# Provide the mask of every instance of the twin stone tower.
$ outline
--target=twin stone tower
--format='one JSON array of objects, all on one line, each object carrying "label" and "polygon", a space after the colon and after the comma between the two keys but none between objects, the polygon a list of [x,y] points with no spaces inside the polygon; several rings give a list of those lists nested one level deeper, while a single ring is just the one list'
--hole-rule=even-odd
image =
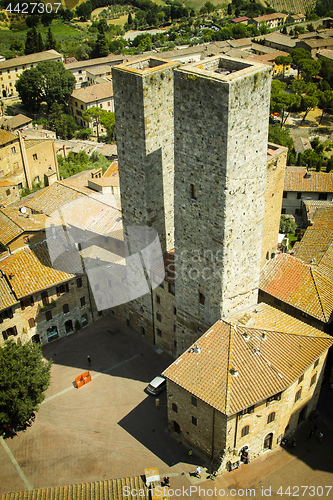
[{"label": "twin stone tower", "polygon": [[[268,66],[218,55],[195,63],[182,65],[156,57],[143,58],[137,61],[124,63],[113,68],[113,78],[121,199],[124,226],[151,226],[158,232],[163,252],[174,251],[175,299],[177,321],[178,355],[219,319],[257,303],[263,226],[266,177],[271,70]],[[148,294],[130,303],[149,330],[154,328],[153,302]]]}]

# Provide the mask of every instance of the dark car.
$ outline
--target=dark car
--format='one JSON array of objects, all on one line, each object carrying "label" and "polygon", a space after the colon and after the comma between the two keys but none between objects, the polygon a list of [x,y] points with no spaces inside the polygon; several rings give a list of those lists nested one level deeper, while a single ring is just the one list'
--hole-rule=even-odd
[{"label": "dark car", "polygon": [[159,394],[165,390],[166,388],[166,379],[162,376],[157,376],[150,382],[146,389],[148,393],[155,396]]}]

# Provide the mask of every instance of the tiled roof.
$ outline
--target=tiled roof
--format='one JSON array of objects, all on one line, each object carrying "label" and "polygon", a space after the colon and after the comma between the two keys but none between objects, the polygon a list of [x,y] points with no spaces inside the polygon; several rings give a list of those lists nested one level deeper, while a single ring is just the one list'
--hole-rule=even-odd
[{"label": "tiled roof", "polygon": [[289,36],[276,31],[267,35],[257,37],[257,38],[254,39],[259,42],[262,38],[270,42],[283,45],[287,47],[294,48],[296,45],[296,39],[293,39]]},{"label": "tiled roof", "polygon": [[329,248],[333,241],[333,206],[329,207],[319,207],[315,212],[313,220],[313,225],[308,227],[299,244],[295,250],[295,256],[308,264],[318,265]]},{"label": "tiled roof", "polygon": [[13,59],[5,60],[7,61],[0,62],[0,70],[18,66],[23,65],[42,62],[42,61],[53,60],[57,58],[61,59],[62,55],[52,49],[46,51],[35,53],[23,56],[19,56]]},{"label": "tiled roof", "polygon": [[116,64],[123,62],[124,58],[122,55],[118,55],[110,54],[110,55],[103,57],[89,60],[72,62],[64,65],[66,70],[67,69],[72,70],[76,68],[82,68],[86,69],[90,67],[90,66],[94,66],[98,65],[98,66],[109,63],[109,62],[118,63]]},{"label": "tiled roof", "polygon": [[3,146],[10,142],[17,141],[18,139],[18,138],[14,133],[1,129],[0,130],[0,146]]},{"label": "tiled roof", "polygon": [[233,22],[236,23],[249,20],[251,18],[249,18],[245,16],[243,16],[236,18],[232,19]]},{"label": "tiled roof", "polygon": [[329,59],[333,60],[333,50],[327,49],[319,49],[317,53],[317,57],[325,57]]},{"label": "tiled roof", "polygon": [[[237,316],[218,321],[185,352],[164,371],[163,375],[190,393],[226,415],[232,415],[286,389],[323,353],[333,344],[333,338],[265,304],[259,304],[247,312],[239,323]],[[262,315],[263,324],[267,324],[266,317],[271,318],[270,325],[263,328],[248,324],[247,319],[255,315],[259,319]]]},{"label": "tiled roof", "polygon": [[8,284],[5,277],[0,274],[0,310],[2,310],[8,308],[16,303],[17,301]]},{"label": "tiled roof", "polygon": [[318,208],[333,207],[333,201],[323,200],[301,200],[304,205],[306,210],[308,222],[313,225],[315,214]]},{"label": "tiled roof", "polygon": [[0,262],[0,268],[6,275],[15,294],[18,299],[66,281],[72,278],[72,274],[65,273],[52,267],[50,257],[48,251],[46,242],[42,242],[29,247],[25,247],[19,250]]},{"label": "tiled roof", "polygon": [[287,14],[281,13],[272,13],[274,14],[269,14],[256,17],[252,18],[257,22],[264,22],[283,18],[283,19],[287,17]]},{"label": "tiled roof", "polygon": [[4,245],[6,245],[11,241],[22,233],[22,229],[15,223],[10,219],[3,213],[3,210],[0,210],[0,229],[1,227],[0,236],[0,242]]},{"label": "tiled roof", "polygon": [[0,213],[6,217],[12,222],[16,224],[22,231],[20,232],[31,231],[39,231],[44,229],[45,225],[46,215],[42,214],[22,214],[17,207],[14,208],[10,206],[3,209],[0,209]]},{"label": "tiled roof", "polygon": [[11,116],[5,116],[1,118],[0,123],[11,128],[16,128],[21,127],[32,122],[32,119],[22,114],[17,114],[19,115]]},{"label": "tiled roof", "polygon": [[317,172],[312,171],[308,173],[308,177],[306,177],[307,171],[306,167],[291,167],[287,166],[286,169],[285,176],[284,191],[311,192],[322,192],[324,193],[333,192],[333,173]]},{"label": "tiled roof", "polygon": [[24,205],[34,210],[34,211],[43,213],[49,215],[55,211],[60,209],[64,205],[85,196],[83,193],[77,190],[58,181],[53,184],[45,189],[44,189],[31,199],[26,201],[23,197],[22,201]]},{"label": "tiled roof", "polygon": [[279,254],[274,258],[267,262],[261,272],[259,286],[261,290],[278,299],[313,317],[325,322],[329,321],[332,310],[325,310],[321,299],[319,284],[317,278],[317,274],[313,268],[309,265],[291,255],[285,254]]},{"label": "tiled roof", "polygon": [[[47,499],[58,500],[121,500],[129,499],[134,500],[149,500],[149,493],[147,487],[140,476],[118,479],[114,479],[89,483],[78,484],[74,485],[45,488],[29,491],[25,491],[0,495],[0,500],[43,500]],[[137,493],[130,496],[125,496],[126,490],[124,490],[125,485],[129,487],[131,491],[135,489]]]},{"label": "tiled roof", "polygon": [[91,102],[95,103],[96,99],[100,100],[110,98],[113,96],[113,90],[112,81],[105,82],[107,83],[93,85],[78,89],[75,89],[72,93],[71,97],[79,100],[86,103],[91,103]]},{"label": "tiled roof", "polygon": [[62,184],[76,189],[88,195],[92,193],[92,191],[88,186],[88,180],[92,178],[92,173],[96,171],[97,171],[97,169],[93,169],[91,170],[83,171],[70,177],[63,180]]}]

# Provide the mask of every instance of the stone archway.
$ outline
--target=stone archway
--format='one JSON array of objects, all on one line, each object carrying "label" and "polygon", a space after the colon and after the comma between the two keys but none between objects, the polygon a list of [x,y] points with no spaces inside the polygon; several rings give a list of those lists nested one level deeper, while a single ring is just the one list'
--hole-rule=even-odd
[{"label": "stone archway", "polygon": [[180,434],[181,431],[180,426],[176,421],[173,421],[173,430],[178,434]]},{"label": "stone archway", "polygon": [[272,449],[273,435],[273,433],[269,433],[265,438],[264,441],[264,450]]}]

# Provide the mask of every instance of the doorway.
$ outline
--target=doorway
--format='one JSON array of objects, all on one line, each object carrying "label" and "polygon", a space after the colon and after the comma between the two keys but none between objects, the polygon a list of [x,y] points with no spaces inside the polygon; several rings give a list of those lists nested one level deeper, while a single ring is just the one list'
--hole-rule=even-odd
[{"label": "doorway", "polygon": [[273,433],[271,433],[267,435],[264,440],[264,450],[272,449]]}]

